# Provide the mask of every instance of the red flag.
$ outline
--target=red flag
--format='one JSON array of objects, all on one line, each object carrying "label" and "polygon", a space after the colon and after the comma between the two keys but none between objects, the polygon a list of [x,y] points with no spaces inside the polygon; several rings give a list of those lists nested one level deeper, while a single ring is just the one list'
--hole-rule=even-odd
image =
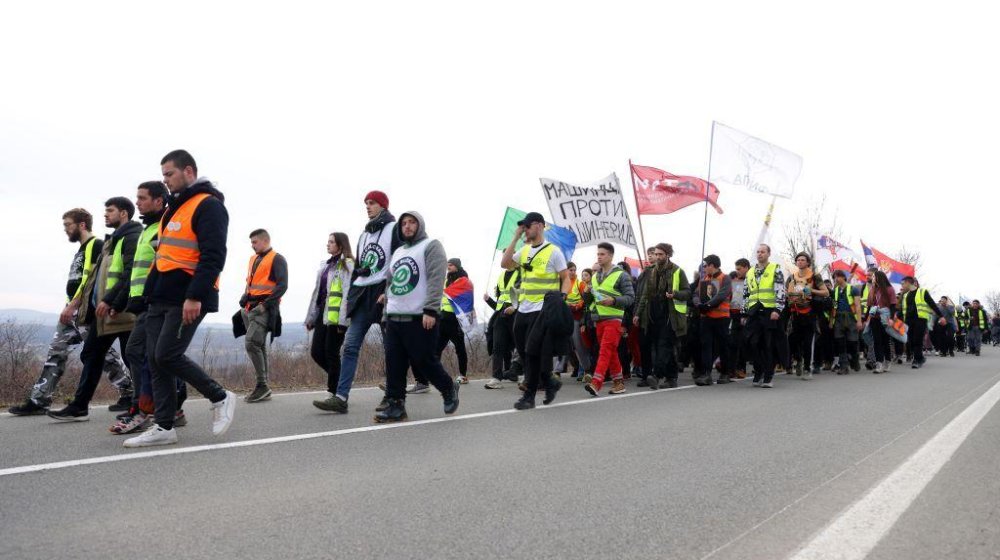
[{"label": "red flag", "polygon": [[680,209],[706,200],[706,188],[709,189],[708,201],[720,215],[723,211],[718,204],[719,190],[715,185],[699,178],[688,176],[680,176],[652,167],[637,165],[630,163],[634,190],[639,214],[668,214]]}]

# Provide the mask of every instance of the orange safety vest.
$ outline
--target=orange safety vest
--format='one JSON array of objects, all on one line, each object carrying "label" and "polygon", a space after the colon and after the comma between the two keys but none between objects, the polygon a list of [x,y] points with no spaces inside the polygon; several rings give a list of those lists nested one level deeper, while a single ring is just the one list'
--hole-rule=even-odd
[{"label": "orange safety vest", "polygon": [[[711,309],[703,314],[709,318],[721,318],[730,319],[731,304],[729,300],[724,300],[719,306]],[[707,303],[707,299],[711,299],[715,294],[714,290],[720,289],[723,281],[722,274],[720,272],[718,278],[709,278],[707,275],[702,277],[702,282],[707,282],[706,288],[707,298],[703,303]]]},{"label": "orange safety vest", "polygon": [[269,279],[271,274],[272,264],[277,253],[270,249],[263,257],[255,272],[254,269],[254,264],[258,256],[257,254],[251,256],[249,261],[246,285],[246,294],[252,298],[263,298],[273,294],[276,287],[276,283]]},{"label": "orange safety vest", "polygon": [[[193,276],[200,259],[200,252],[197,238],[192,226],[194,213],[200,204],[211,195],[206,193],[202,193],[193,196],[182,204],[171,216],[169,222],[160,221],[158,237],[159,239],[154,262],[157,272],[167,272],[175,270],[182,270]],[[218,289],[220,279],[216,278],[214,288]]]}]

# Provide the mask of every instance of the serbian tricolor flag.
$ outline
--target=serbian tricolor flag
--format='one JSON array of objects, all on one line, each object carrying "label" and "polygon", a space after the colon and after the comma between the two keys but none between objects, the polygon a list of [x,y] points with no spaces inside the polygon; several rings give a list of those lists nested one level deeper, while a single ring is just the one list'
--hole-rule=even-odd
[{"label": "serbian tricolor flag", "polygon": [[452,306],[457,319],[463,327],[467,329],[472,327],[475,323],[474,300],[474,290],[472,282],[466,277],[460,277],[444,288],[445,294]]},{"label": "serbian tricolor flag", "polygon": [[817,249],[815,260],[818,267],[828,266],[831,272],[841,270],[847,274],[849,279],[852,276],[860,282],[867,282],[867,276],[865,270],[865,264],[861,256],[854,251],[843,245],[827,235],[822,235],[817,238]]},{"label": "serbian tricolor flag", "polygon": [[889,257],[883,253],[872,247],[865,245],[862,239],[861,244],[865,258],[869,266],[874,266],[886,274],[890,282],[898,291],[901,286],[902,279],[907,276],[915,276],[915,270],[914,266],[899,262]]},{"label": "serbian tricolor flag", "polygon": [[625,257],[624,262],[629,265],[630,270],[625,272],[630,272],[633,277],[638,277],[644,268],[649,265],[649,261],[640,261],[636,259],[629,257]]},{"label": "serbian tricolor flag", "polygon": [[675,175],[657,168],[633,164],[629,161],[637,205],[638,213],[647,215],[668,214],[685,207],[706,201],[706,188],[709,192],[707,200],[719,214],[724,212],[718,204],[719,190],[715,185],[696,177]]}]

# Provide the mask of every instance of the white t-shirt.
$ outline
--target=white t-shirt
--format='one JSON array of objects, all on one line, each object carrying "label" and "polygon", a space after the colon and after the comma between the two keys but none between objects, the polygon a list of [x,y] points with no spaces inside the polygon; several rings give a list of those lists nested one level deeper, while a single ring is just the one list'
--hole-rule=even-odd
[{"label": "white t-shirt", "polygon": [[[557,274],[567,269],[567,262],[563,253],[558,247],[553,246],[553,250],[547,264],[545,272]],[[543,306],[543,302],[537,302],[521,301],[518,305],[518,312],[525,313],[529,313],[541,311]],[[516,263],[520,263],[522,254],[525,250],[529,250],[528,257],[531,258],[549,242],[547,242],[535,247],[524,246],[513,255],[513,259]]]}]

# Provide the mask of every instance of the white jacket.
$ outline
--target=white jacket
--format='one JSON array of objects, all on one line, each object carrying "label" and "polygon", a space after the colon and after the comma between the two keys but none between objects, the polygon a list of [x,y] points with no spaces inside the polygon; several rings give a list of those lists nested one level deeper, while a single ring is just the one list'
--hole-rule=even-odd
[{"label": "white jacket", "polygon": [[[305,322],[306,327],[317,325],[317,319],[322,318],[322,324],[329,325],[326,310],[326,301],[317,302],[321,289],[322,276],[328,265],[328,260],[321,262],[317,274]],[[355,265],[352,259],[347,258],[339,261],[338,265],[331,273],[341,278],[343,296],[339,319],[339,326],[348,327],[350,322],[347,311],[347,294],[351,285],[351,279]],[[327,278],[332,282],[333,278]]]}]

